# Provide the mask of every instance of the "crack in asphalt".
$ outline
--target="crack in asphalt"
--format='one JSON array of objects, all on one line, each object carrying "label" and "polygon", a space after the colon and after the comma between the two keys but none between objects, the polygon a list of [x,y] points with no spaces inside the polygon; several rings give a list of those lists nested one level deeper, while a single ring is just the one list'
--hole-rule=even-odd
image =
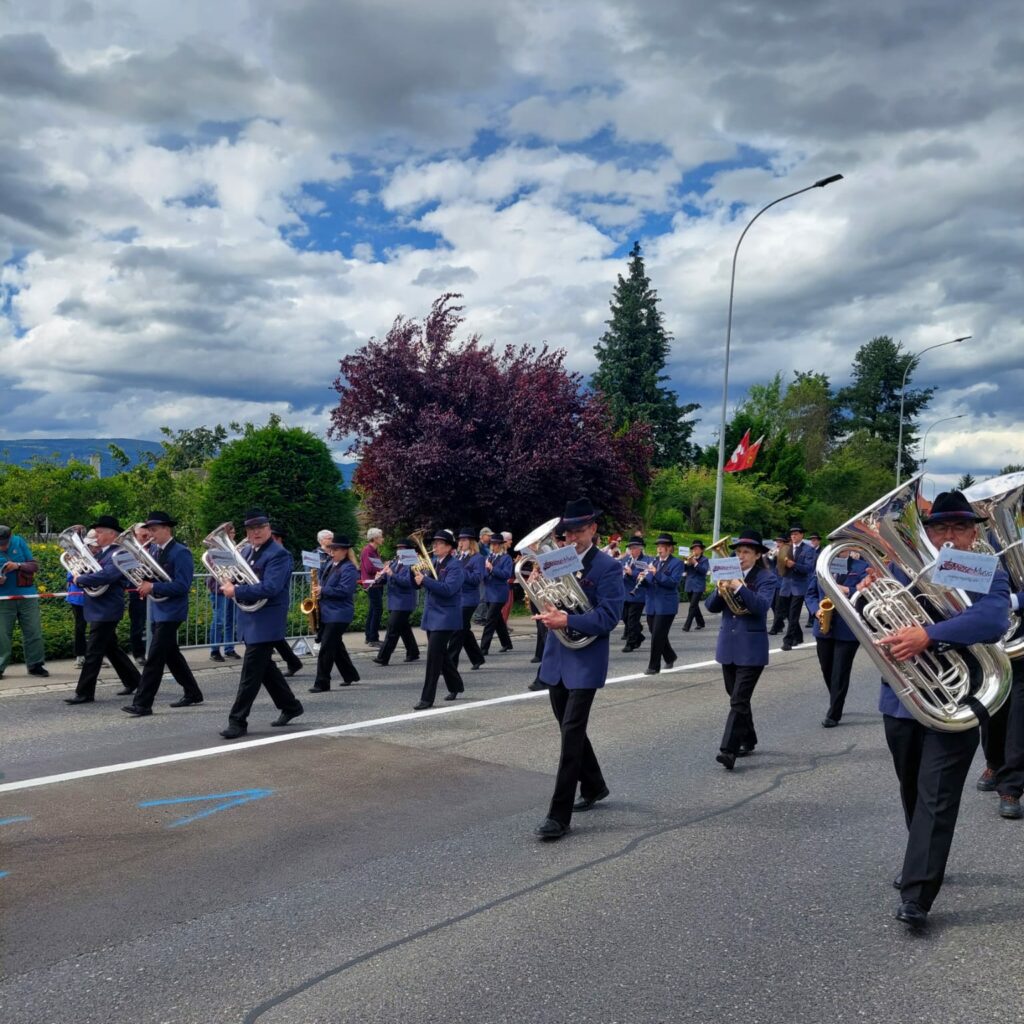
[{"label": "crack in asphalt", "polygon": [[374,959],[532,894],[581,873],[628,856],[649,841],[738,810],[780,788],[787,778],[815,771],[819,765],[835,758],[848,756],[856,747],[857,743],[852,743],[842,750],[811,756],[804,765],[779,771],[768,785],[726,806],[707,810],[682,820],[672,821],[636,836],[619,849],[557,873],[546,878],[369,950],[280,993],[252,1008],[243,1019],[243,1024],[252,1024],[272,1010],[327,981]]}]

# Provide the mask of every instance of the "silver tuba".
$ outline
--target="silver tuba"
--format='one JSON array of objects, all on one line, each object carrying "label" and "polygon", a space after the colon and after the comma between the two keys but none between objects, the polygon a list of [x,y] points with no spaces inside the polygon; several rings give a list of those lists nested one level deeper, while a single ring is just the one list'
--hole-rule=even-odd
[{"label": "silver tuba", "polygon": [[[1024,590],[1024,472],[1017,472],[993,478],[965,489],[963,493],[977,513],[987,518],[987,539],[976,545],[997,555],[1003,568],[1010,577],[1011,591],[1019,593]],[[1000,645],[1012,660],[1024,656],[1024,626],[1019,615],[1011,613],[1011,626]]]},{"label": "silver tuba", "polygon": [[[63,550],[59,560],[66,571],[73,576],[81,574],[101,572],[103,568],[85,543],[78,528],[70,527],[62,532],[56,541]],[[109,583],[99,587],[82,589],[89,597],[98,598],[107,591]]]},{"label": "silver tuba", "polygon": [[[153,557],[145,546],[138,541],[134,533],[140,524],[136,524],[120,534],[112,544],[118,549],[112,555],[112,564],[137,588],[142,582],[171,582],[171,577]],[[168,599],[154,594],[150,597],[155,601],[163,601]]]},{"label": "silver tuba", "polygon": [[[557,549],[553,537],[554,531],[561,518],[557,517],[540,526],[519,541],[515,548],[521,555],[515,566],[515,577],[534,606],[541,611],[549,604],[568,614],[580,614],[592,610],[592,605],[575,576],[571,574],[555,579],[538,578],[531,581],[533,567],[537,566],[537,554]],[[597,637],[580,634],[568,628],[551,630],[555,637],[567,648],[577,650],[584,648],[593,642]]]},{"label": "silver tuba", "polygon": [[[979,723],[972,705],[981,704],[991,714],[1000,708],[1009,694],[1011,671],[1009,659],[997,644],[976,644],[940,652],[929,649],[916,657],[900,663],[877,640],[900,628],[916,624],[925,626],[963,612],[971,603],[962,591],[937,587],[924,578],[938,556],[925,533],[917,502],[921,478],[920,473],[882,498],[831,533],[818,558],[816,569],[820,588],[830,598],[884,678],[909,713],[924,726],[946,732],[966,731]],[[881,576],[851,598],[845,587],[836,583],[828,570],[834,554],[851,545],[861,551],[863,559]],[[891,573],[893,564],[911,581],[905,585]],[[918,599],[923,597],[938,617],[932,617]]]},{"label": "silver tuba", "polygon": [[[229,582],[235,585],[259,584],[261,580],[239,551],[237,547],[227,534],[227,529],[233,525],[226,521],[209,533],[202,543],[206,550],[202,556],[202,562],[208,570],[221,584]],[[237,607],[242,611],[252,613],[262,608],[268,602],[265,598],[249,604],[244,604],[236,600]]]}]

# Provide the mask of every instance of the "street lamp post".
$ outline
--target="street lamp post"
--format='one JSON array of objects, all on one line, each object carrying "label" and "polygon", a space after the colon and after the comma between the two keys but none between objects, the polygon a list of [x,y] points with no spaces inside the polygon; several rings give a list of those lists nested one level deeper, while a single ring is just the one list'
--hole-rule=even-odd
[{"label": "street lamp post", "polygon": [[898,440],[895,469],[896,475],[896,486],[898,487],[901,479],[902,445],[904,414],[905,391],[906,381],[909,371],[917,362],[923,354],[933,349],[969,340],[973,336],[964,336],[929,346],[910,358],[905,369],[901,386],[901,393]]},{"label": "street lamp post", "polygon": [[930,425],[925,432],[922,439],[922,445],[921,466],[925,465],[927,461],[926,456],[926,448],[928,435],[935,427],[943,423],[964,418],[967,414],[960,414],[955,416],[947,417],[937,420]]},{"label": "street lamp post", "polygon": [[737,259],[740,246],[747,233],[756,220],[770,208],[786,200],[816,188],[822,188],[843,178],[843,174],[834,174],[817,181],[811,185],[777,198],[759,210],[745,227],[738,240],[733,256],[728,311],[723,382],[723,392],[719,438],[719,444],[713,531],[713,541],[718,542],[720,532],[725,456],[725,440],[732,316]]}]

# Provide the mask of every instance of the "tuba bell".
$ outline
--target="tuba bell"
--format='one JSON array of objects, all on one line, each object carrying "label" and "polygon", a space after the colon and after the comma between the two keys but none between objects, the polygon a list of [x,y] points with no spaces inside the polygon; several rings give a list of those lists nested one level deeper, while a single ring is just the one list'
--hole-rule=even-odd
[{"label": "tuba bell", "polygon": [[[515,548],[521,555],[515,566],[515,578],[538,611],[549,605],[568,614],[581,614],[592,610],[592,605],[575,576],[571,574],[555,579],[547,579],[540,575],[532,580],[533,568],[537,566],[537,555],[557,548],[553,535],[561,517],[556,517],[540,526],[519,541]],[[567,628],[551,630],[557,640],[569,649],[581,650],[596,640],[595,636],[581,634]]]},{"label": "tuba bell", "polygon": [[[138,541],[134,534],[135,529],[142,524],[136,524],[121,533],[113,543],[117,550],[112,554],[112,561],[116,568],[137,588],[142,582],[171,582],[171,578],[153,557],[143,544]],[[151,594],[152,600],[160,602],[168,599]]]},{"label": "tuba bell", "polygon": [[[981,704],[991,715],[1004,703],[1010,691],[1011,669],[1007,656],[996,644],[978,644],[942,651],[928,649],[907,661],[898,661],[877,640],[911,624],[925,626],[963,612],[971,603],[962,591],[936,587],[925,578],[937,555],[924,530],[917,502],[921,478],[920,474],[901,485],[831,533],[817,560],[816,571],[821,589],[835,605],[890,687],[913,718],[927,727],[946,732],[961,732],[978,725],[977,705]],[[868,565],[880,575],[851,598],[844,587],[835,582],[829,570],[832,557],[850,545],[857,548]],[[893,564],[911,581],[906,584],[892,574]],[[921,597],[931,608],[922,607]]]},{"label": "tuba bell", "polygon": [[[64,569],[73,576],[86,573],[94,573],[102,571],[102,567],[83,540],[79,528],[69,527],[58,536],[57,543],[63,550],[59,560]],[[90,597],[97,598],[103,595],[110,585],[106,584],[99,587],[81,589]]]},{"label": "tuba bell", "polygon": [[[228,529],[234,524],[225,522],[209,533],[202,543],[206,550],[202,556],[202,562],[209,572],[222,584],[229,582],[235,585],[255,585],[261,582],[259,577],[241,554],[237,547],[227,534]],[[237,607],[242,611],[250,613],[258,611],[268,602],[265,598],[249,604],[244,604],[235,600]]]}]

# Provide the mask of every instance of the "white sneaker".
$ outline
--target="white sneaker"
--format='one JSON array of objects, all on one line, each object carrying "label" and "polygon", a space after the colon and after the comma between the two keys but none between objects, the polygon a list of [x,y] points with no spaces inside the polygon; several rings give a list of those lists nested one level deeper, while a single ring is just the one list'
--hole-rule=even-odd
[{"label": "white sneaker", "polygon": [[314,642],[312,646],[312,650],[314,654],[318,654],[322,645],[318,642]]},{"label": "white sneaker", "polygon": [[84,656],[79,656],[75,658],[74,665],[77,668],[81,669],[84,665]]}]

